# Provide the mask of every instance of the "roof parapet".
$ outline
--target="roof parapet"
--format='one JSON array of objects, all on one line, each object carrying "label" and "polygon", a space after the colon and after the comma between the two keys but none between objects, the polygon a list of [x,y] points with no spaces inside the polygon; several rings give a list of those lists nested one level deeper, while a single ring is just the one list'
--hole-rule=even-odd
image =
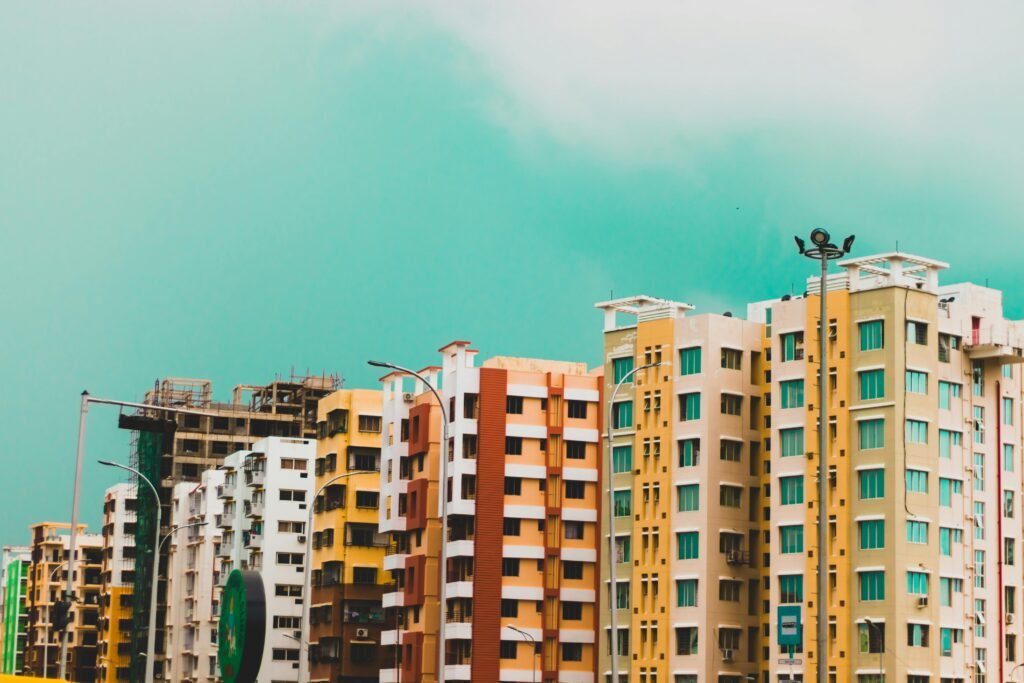
[{"label": "roof parapet", "polygon": [[610,331],[618,328],[616,315],[620,313],[636,316],[640,320],[651,320],[655,319],[681,316],[687,311],[695,309],[693,305],[686,303],[652,297],[648,295],[636,295],[629,297],[614,299],[595,303],[594,307],[604,311],[604,331]]}]

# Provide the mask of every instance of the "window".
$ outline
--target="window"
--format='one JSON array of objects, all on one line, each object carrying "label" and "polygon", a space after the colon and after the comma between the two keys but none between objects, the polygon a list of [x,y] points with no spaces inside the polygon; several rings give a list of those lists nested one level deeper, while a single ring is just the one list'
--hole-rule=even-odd
[{"label": "window", "polygon": [[739,602],[740,600],[742,582],[737,580],[727,579],[720,579],[719,584],[719,600],[727,602]]},{"label": "window", "polygon": [[973,409],[973,415],[974,443],[984,443],[984,407],[975,405]]},{"label": "window", "polygon": [[358,417],[358,431],[366,433],[381,433],[382,429],[382,416],[360,415]]},{"label": "window", "polygon": [[275,661],[299,661],[299,649],[295,648],[274,648],[272,651],[272,659]]},{"label": "window", "polygon": [[740,370],[742,361],[742,351],[728,348],[721,348],[721,367],[725,369],[731,369]]},{"label": "window", "polygon": [[584,499],[585,495],[585,482],[576,480],[567,480],[564,482],[565,486],[565,497],[568,499]]},{"label": "window", "polygon": [[583,606],[581,602],[567,601],[562,601],[561,604],[562,620],[567,621],[577,621],[582,619],[583,610]]},{"label": "window", "polygon": [[613,492],[613,509],[615,517],[627,517],[631,516],[631,490],[617,490]]},{"label": "window", "polygon": [[801,474],[796,476],[790,476],[780,477],[779,482],[781,505],[787,505],[802,504],[804,501],[804,478]]},{"label": "window", "polygon": [[794,332],[780,335],[782,351],[782,362],[799,360],[803,359],[804,354],[803,343],[803,332]]},{"label": "window", "polygon": [[907,571],[907,593],[913,595],[928,595],[928,574],[923,572]]},{"label": "window", "polygon": [[519,558],[502,558],[502,576],[519,576],[520,568],[520,562]]},{"label": "window", "polygon": [[923,345],[927,345],[927,331],[928,327],[927,323],[919,321],[913,321],[907,320],[907,342],[912,344]]},{"label": "window", "polygon": [[691,484],[681,485],[677,487],[679,502],[678,510],[682,512],[691,511],[695,511],[699,509],[699,484]]},{"label": "window", "polygon": [[905,379],[906,385],[906,391],[910,393],[923,394],[927,394],[927,373],[919,371],[907,370]]},{"label": "window", "polygon": [[858,324],[861,351],[866,351],[882,349],[884,344],[883,335],[883,320],[874,320],[863,322]]},{"label": "window", "polygon": [[1011,490],[1003,490],[1003,515],[1007,518],[1014,518],[1014,492]]},{"label": "window", "polygon": [[586,401],[578,400],[568,400],[567,403],[568,418],[575,419],[586,419],[588,414],[588,404]]},{"label": "window", "polygon": [[928,423],[920,420],[906,419],[906,439],[908,443],[927,444]]},{"label": "window", "polygon": [[721,393],[721,413],[729,415],[741,415],[742,399],[743,397],[739,395],[726,393]]},{"label": "window", "polygon": [[1010,472],[1014,471],[1014,450],[1012,444],[1003,444],[1003,471]]},{"label": "window", "polygon": [[681,532],[677,533],[678,553],[678,559],[682,560],[689,559],[697,559],[699,555],[698,540],[699,542],[699,532],[695,531]]},{"label": "window", "polygon": [[521,520],[518,518],[510,518],[506,517],[503,521],[503,536],[520,536],[521,526]]},{"label": "window", "polygon": [[629,563],[631,560],[631,538],[627,535],[615,537],[615,559],[616,563]]},{"label": "window", "polygon": [[633,404],[631,400],[619,401],[614,404],[613,409],[613,429],[623,429],[632,427],[633,423]]},{"label": "window", "polygon": [[984,367],[981,361],[975,360],[971,362],[972,385],[972,394],[979,397],[984,395]]},{"label": "window", "polygon": [[306,498],[306,492],[303,490],[295,490],[281,489],[279,492],[279,499],[282,501],[305,502]]},{"label": "window", "polygon": [[522,451],[523,441],[522,437],[505,437],[505,453],[509,455],[522,455]]},{"label": "window", "polygon": [[[913,647],[928,647],[929,625],[917,623],[908,623],[907,628],[908,637],[907,640],[907,645]],[[912,675],[908,675],[908,683],[927,683],[928,676]],[[921,681],[922,678],[926,680]]]},{"label": "window", "polygon": [[884,447],[884,419],[872,419],[862,420],[858,422],[858,426],[859,446],[861,450],[878,449]]},{"label": "window", "polygon": [[960,337],[952,335],[940,333],[938,341],[938,357],[940,362],[946,363],[950,362],[951,351],[960,348]]},{"label": "window", "polygon": [[724,507],[730,507],[737,508],[741,507],[741,503],[743,490],[741,487],[728,485],[720,485],[720,505]]},{"label": "window", "polygon": [[283,597],[300,597],[302,594],[302,585],[297,585],[275,584],[275,595]]},{"label": "window", "polygon": [[860,400],[867,400],[883,398],[885,393],[884,384],[884,369],[876,369],[859,372]]},{"label": "window", "polygon": [[679,411],[681,421],[700,420],[700,393],[686,393],[679,396]]},{"label": "window", "polygon": [[781,457],[799,456],[804,454],[804,429],[801,427],[797,428],[780,429],[779,433],[781,442]]},{"label": "window", "polygon": [[954,528],[940,527],[940,532],[939,536],[940,544],[940,555],[948,557],[952,555],[952,545],[962,543],[962,529]]},{"label": "window", "polygon": [[885,590],[884,571],[865,571],[859,573],[858,577],[861,601],[885,601]]},{"label": "window", "polygon": [[697,591],[698,581],[695,577],[690,579],[681,579],[676,581],[677,595],[677,606],[682,607],[695,607],[697,604]]},{"label": "window", "polygon": [[958,495],[962,493],[962,481],[945,478],[939,478],[939,503],[941,507],[952,507],[952,494]]},{"label": "window", "polygon": [[[624,357],[620,358],[616,358],[612,360],[613,370],[613,380],[615,384],[622,382],[624,378],[632,372],[634,368],[634,359],[631,357]],[[627,382],[632,383],[632,376]]]},{"label": "window", "polygon": [[504,480],[504,491],[505,495],[520,496],[522,491],[522,479],[518,477],[510,477],[506,476]]},{"label": "window", "polygon": [[700,439],[683,439],[678,442],[679,456],[679,467],[696,467],[699,463]]},{"label": "window", "polygon": [[681,349],[679,353],[680,359],[681,375],[701,374],[701,347],[692,347]]},{"label": "window", "polygon": [[742,455],[742,442],[730,439],[720,439],[720,459],[724,461],[740,462]]},{"label": "window", "polygon": [[512,599],[501,599],[501,617],[511,617],[513,618],[518,617],[518,611],[519,601]]},{"label": "window", "polygon": [[860,549],[864,550],[881,549],[885,547],[884,534],[884,520],[862,520],[857,523],[858,525],[860,541]]},{"label": "window", "polygon": [[781,406],[783,409],[790,408],[799,408],[804,406],[804,380],[798,380],[780,381]]},{"label": "window", "polygon": [[499,655],[500,659],[517,659],[518,641],[512,641],[500,640]]},{"label": "window", "polygon": [[571,540],[582,540],[584,537],[584,526],[583,521],[563,520],[564,538]]},{"label": "window", "polygon": [[780,604],[799,604],[803,602],[803,575],[780,575],[779,580]]},{"label": "window", "polygon": [[568,662],[580,662],[583,658],[583,648],[582,643],[575,643],[569,642],[567,643],[562,643],[562,660]]},{"label": "window", "polygon": [[859,470],[858,472],[860,499],[864,500],[884,498],[884,469],[878,469]]},{"label": "window", "polygon": [[584,573],[583,563],[579,561],[563,560],[562,563],[562,571],[563,579],[579,580],[583,579]]},{"label": "window", "polygon": [[524,402],[522,396],[506,396],[506,414],[522,414]]},{"label": "window", "polygon": [[303,563],[304,557],[302,553],[277,553],[277,564],[282,565],[294,565],[301,566]]},{"label": "window", "polygon": [[804,552],[804,530],[803,525],[793,525],[789,526],[779,526],[780,540],[780,552],[784,554],[795,554]]},{"label": "window", "polygon": [[1003,397],[1002,399],[1002,425],[1013,425],[1013,398]]},{"label": "window", "polygon": [[952,446],[960,447],[962,444],[962,433],[941,429],[939,431],[939,457],[946,459],[951,458]]},{"label": "window", "polygon": [[1004,565],[1011,566],[1015,565],[1015,538],[1004,538]]},{"label": "window", "polygon": [[353,583],[360,584],[372,585],[377,583],[377,568],[373,567],[353,567]]},{"label": "window", "polygon": [[379,501],[379,493],[375,491],[360,491],[356,490],[356,508],[377,508]]},{"label": "window", "polygon": [[698,637],[698,629],[694,626],[689,627],[675,627],[676,641],[676,655],[697,655]]},{"label": "window", "polygon": [[908,493],[928,493],[928,488],[927,482],[928,476],[927,471],[919,470],[907,469],[906,474],[906,489]]},{"label": "window", "polygon": [[908,543],[921,544],[926,544],[928,540],[928,523],[923,521],[911,520],[907,520],[906,525],[906,534]]},{"label": "window", "polygon": [[938,382],[939,394],[939,408],[943,410],[949,410],[951,407],[952,399],[959,399],[961,396],[961,385],[944,381]]},{"label": "window", "polygon": [[565,441],[566,449],[566,459],[585,459],[586,451],[586,443],[581,441]]}]

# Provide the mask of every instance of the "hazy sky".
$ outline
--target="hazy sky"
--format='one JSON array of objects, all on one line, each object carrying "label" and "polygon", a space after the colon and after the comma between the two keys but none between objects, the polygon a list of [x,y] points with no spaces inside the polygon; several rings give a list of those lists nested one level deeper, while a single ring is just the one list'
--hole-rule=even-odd
[{"label": "hazy sky", "polygon": [[[858,255],[899,248],[951,262],[945,281],[969,279],[1006,290],[1008,314],[1024,317],[1021,122],[1024,118],[1024,8],[1014,3],[881,2],[784,4],[656,2],[630,5],[598,2],[432,3],[286,3],[52,3],[9,0],[0,7],[0,459],[4,467],[0,544],[26,542],[31,521],[68,518],[79,391],[136,401],[158,376],[210,377],[223,400],[235,383],[262,383],[293,368],[342,372],[349,386],[375,386],[368,356],[421,366],[436,360],[435,349],[453,338],[471,339],[485,355],[508,354],[597,361],[601,322],[593,301],[643,292],[692,302],[701,310],[742,312],[744,302],[801,290],[812,265],[795,255],[790,235],[821,225],[839,234],[856,233]],[[127,435],[116,430],[116,410],[95,408],[91,418],[83,518],[97,530],[103,488],[118,479],[94,463],[99,456],[127,461]]]}]

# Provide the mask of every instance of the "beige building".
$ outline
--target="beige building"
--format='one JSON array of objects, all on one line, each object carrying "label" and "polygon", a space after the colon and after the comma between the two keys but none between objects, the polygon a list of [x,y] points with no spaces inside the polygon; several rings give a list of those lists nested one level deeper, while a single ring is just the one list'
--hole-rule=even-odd
[{"label": "beige building", "polygon": [[134,580],[136,508],[137,504],[134,487],[127,483],[119,483],[106,490],[104,498],[103,519],[102,587],[100,597],[100,614],[97,671],[97,679],[105,683],[128,680],[132,623],[132,592]]}]

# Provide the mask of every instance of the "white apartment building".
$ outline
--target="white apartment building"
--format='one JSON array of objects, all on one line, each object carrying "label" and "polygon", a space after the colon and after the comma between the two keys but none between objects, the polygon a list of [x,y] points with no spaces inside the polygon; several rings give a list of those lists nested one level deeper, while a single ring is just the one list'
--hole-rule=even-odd
[{"label": "white apartment building", "polygon": [[222,531],[218,523],[224,503],[217,495],[225,480],[225,470],[207,470],[202,474],[200,483],[179,483],[174,488],[171,525],[174,535],[169,539],[168,570],[167,650],[166,678],[173,683],[213,683],[220,678],[217,664],[219,602],[222,583],[219,552],[222,541]]},{"label": "white apartment building", "polygon": [[221,561],[221,575],[226,577],[235,568],[259,571],[263,578],[267,601],[267,631],[264,656],[259,679],[271,683],[299,680],[299,643],[296,636],[300,626],[303,599],[304,561],[307,539],[305,527],[313,493],[312,465],[316,457],[316,442],[312,439],[269,437],[256,442],[250,450],[236,452],[225,459],[225,480],[218,493],[223,505],[219,525],[223,533],[219,554]]}]

